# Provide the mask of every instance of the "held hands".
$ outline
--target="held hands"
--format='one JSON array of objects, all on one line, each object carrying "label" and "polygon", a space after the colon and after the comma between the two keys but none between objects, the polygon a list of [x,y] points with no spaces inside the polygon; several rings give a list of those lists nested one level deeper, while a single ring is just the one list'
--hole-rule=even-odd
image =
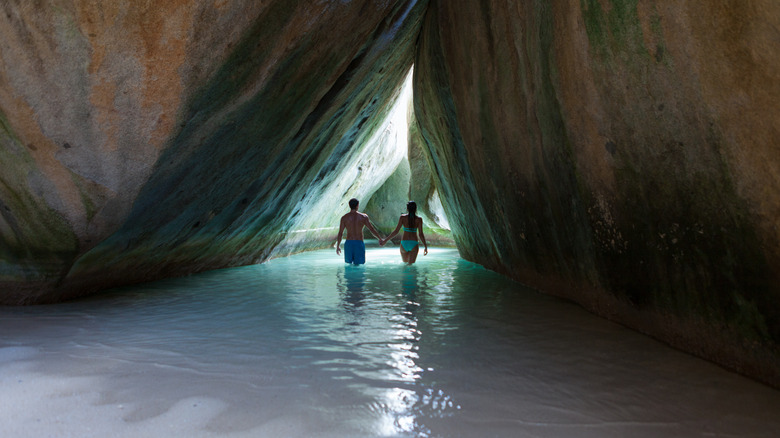
[{"label": "held hands", "polygon": [[379,240],[379,244],[380,246],[384,246],[386,244],[387,240],[380,238]]}]

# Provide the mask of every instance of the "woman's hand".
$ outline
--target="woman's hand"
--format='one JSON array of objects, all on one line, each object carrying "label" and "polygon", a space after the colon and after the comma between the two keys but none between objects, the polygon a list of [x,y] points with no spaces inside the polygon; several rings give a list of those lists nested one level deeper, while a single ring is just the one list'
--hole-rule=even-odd
[{"label": "woman's hand", "polygon": [[424,255],[427,255],[428,254],[428,250],[427,246],[425,246],[424,251]]}]

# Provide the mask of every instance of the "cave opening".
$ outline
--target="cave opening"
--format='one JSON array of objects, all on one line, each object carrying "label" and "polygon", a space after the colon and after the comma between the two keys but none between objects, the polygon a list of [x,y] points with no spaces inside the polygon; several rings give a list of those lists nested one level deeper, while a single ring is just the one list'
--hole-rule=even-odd
[{"label": "cave opening", "polygon": [[[375,190],[368,192],[364,206],[365,211],[376,225],[383,229],[394,229],[400,213],[404,213],[407,200],[415,201],[418,206],[419,214],[424,220],[426,231],[433,242],[450,246],[454,245],[448,220],[437,189],[432,169],[423,149],[424,145],[415,119],[413,103],[413,76],[414,68],[412,65],[398,91],[391,108],[381,126],[367,142],[381,144],[380,153],[398,157],[394,160],[388,162],[387,166],[395,166],[391,173],[384,171],[379,173],[387,176]],[[366,237],[371,238],[370,234],[366,230]],[[372,185],[377,183],[373,180],[369,180]],[[363,147],[356,144],[357,149]]]}]

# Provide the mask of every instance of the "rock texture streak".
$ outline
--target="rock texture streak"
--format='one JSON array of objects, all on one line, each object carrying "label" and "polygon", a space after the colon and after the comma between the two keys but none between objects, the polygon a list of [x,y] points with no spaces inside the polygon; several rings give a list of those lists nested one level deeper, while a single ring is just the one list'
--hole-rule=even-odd
[{"label": "rock texture streak", "polygon": [[778,229],[780,217],[780,106],[780,6],[771,1],[753,0],[704,8],[697,2],[593,0],[570,1],[432,0],[424,22],[415,65],[415,106],[454,235],[463,256],[540,289],[575,300],[591,310],[658,337],[674,345],[780,386],[780,236]]},{"label": "rock texture streak", "polygon": [[0,4],[0,232],[0,301],[7,303],[53,302],[116,285],[266,260],[272,256],[322,246],[336,234],[333,228],[351,196],[369,197],[404,157],[370,140],[389,127],[380,125],[413,61],[416,38],[427,1],[348,2],[183,0],[166,2],[8,0]]},{"label": "rock texture streak", "polygon": [[[549,293],[567,297],[595,312],[780,388],[780,94],[780,4],[769,0],[719,1],[705,7],[695,0],[454,0],[406,1],[182,0],[160,2],[69,0],[4,0],[0,6],[0,300],[11,304],[59,301],[117,285],[263,261],[271,257],[327,245],[350,196],[367,201],[377,192],[373,208],[392,223],[403,208],[396,199],[416,197],[422,214],[450,232],[463,256]],[[385,120],[413,63],[414,117],[410,117],[409,154],[391,146],[399,128]]]}]

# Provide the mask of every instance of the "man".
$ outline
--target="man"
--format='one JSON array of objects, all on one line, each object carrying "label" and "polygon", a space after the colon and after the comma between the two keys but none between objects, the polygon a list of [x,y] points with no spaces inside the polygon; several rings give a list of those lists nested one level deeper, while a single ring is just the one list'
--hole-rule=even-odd
[{"label": "man", "polygon": [[337,255],[341,255],[341,250],[340,245],[344,230],[347,229],[347,234],[344,247],[345,262],[359,265],[365,263],[365,245],[363,239],[363,228],[367,227],[371,233],[379,239],[381,238],[378,232],[371,223],[369,217],[365,214],[357,211],[359,203],[358,199],[352,198],[349,202],[350,212],[341,217],[339,230],[336,243],[336,251]]}]

